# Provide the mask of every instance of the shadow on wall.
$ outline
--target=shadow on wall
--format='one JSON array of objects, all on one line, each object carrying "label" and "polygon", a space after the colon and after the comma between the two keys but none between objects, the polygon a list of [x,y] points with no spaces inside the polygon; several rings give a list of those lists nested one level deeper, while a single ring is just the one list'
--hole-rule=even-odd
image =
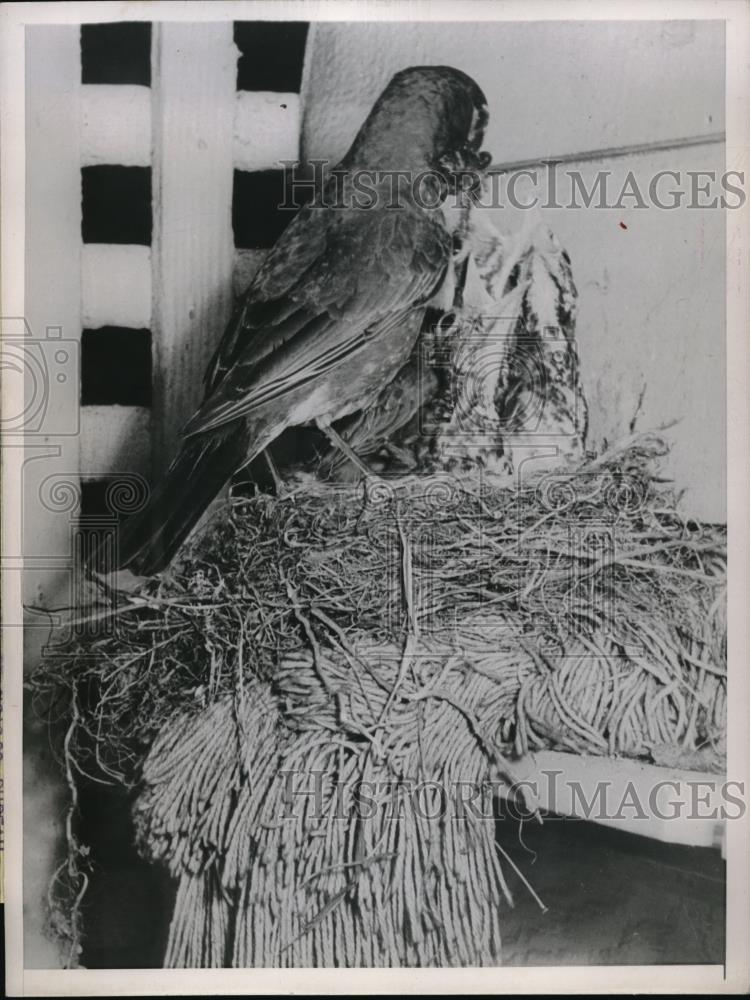
[{"label": "shadow on wall", "polygon": [[[78,804],[74,819],[75,838],[87,849],[85,871],[89,882],[81,904],[82,950],[77,958],[83,968],[119,968],[160,967],[164,952],[174,892],[173,884],[166,871],[149,865],[136,852],[130,811],[132,796],[122,788],[105,786],[80,775],[76,777]],[[33,969],[60,968],[70,959],[67,939],[56,936],[55,917],[47,905],[54,865],[64,864],[65,820],[70,803],[67,788],[61,780],[62,765],[50,753],[50,740],[60,747],[64,731],[35,715],[32,700],[27,694],[24,705],[24,831],[24,967]],[[67,922],[68,910],[60,915]]]},{"label": "shadow on wall", "polygon": [[84,968],[121,968],[160,967],[165,950],[175,887],[167,872],[143,861],[134,847],[130,797],[122,790],[85,783],[80,791],[81,840],[91,847],[92,874],[83,909],[84,940],[80,961]]}]

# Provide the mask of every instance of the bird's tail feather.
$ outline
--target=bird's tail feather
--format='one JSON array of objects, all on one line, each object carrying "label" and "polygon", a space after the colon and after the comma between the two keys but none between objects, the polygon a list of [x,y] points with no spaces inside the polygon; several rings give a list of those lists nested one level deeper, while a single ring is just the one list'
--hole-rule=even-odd
[{"label": "bird's tail feather", "polygon": [[119,531],[115,553],[117,569],[128,569],[139,575],[150,575],[161,571],[166,567],[224,485],[247,458],[249,435],[244,426],[220,437],[194,437],[186,441],[160,484],[152,494],[146,507],[128,519]]}]

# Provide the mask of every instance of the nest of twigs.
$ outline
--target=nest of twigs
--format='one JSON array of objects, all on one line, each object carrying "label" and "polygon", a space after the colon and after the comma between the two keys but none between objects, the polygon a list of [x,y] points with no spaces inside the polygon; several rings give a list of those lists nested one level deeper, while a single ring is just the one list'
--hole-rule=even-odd
[{"label": "nest of twigs", "polygon": [[[406,965],[499,963],[502,902],[510,900],[493,824],[484,813],[454,816],[450,790],[467,782],[478,788],[512,775],[512,759],[542,747],[722,770],[725,741],[726,657],[726,541],[724,528],[699,525],[681,515],[674,491],[656,476],[665,443],[656,435],[640,435],[577,469],[510,488],[440,476],[381,483],[367,489],[306,484],[297,494],[233,499],[167,575],[151,580],[115,608],[102,635],[90,623],[34,682],[39,694],[63,700],[71,721],[64,744],[67,766],[137,788],[136,822],[140,847],[147,856],[165,862],[180,881],[166,965]],[[394,786],[411,788],[393,816]]]}]

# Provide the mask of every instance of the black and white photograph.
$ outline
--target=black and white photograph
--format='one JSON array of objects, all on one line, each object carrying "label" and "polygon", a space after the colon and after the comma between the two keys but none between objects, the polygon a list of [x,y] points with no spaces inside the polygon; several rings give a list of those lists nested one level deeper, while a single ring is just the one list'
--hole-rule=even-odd
[{"label": "black and white photograph", "polygon": [[2,9],[2,138],[3,796],[8,996],[295,992],[744,992],[750,989],[748,639],[748,223],[750,6],[742,2],[375,2],[19,3]]}]

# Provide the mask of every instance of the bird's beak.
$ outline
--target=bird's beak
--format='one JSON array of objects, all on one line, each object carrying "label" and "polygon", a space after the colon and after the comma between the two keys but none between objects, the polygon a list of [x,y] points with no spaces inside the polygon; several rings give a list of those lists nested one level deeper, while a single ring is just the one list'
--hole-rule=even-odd
[{"label": "bird's beak", "polygon": [[[474,177],[469,189],[470,193],[475,196],[481,191],[484,181],[485,171],[492,161],[492,155],[486,151],[477,152],[469,147],[465,147],[463,151],[463,155],[465,162],[465,171]],[[466,182],[462,180],[462,186]]]},{"label": "bird's beak", "polygon": [[466,162],[466,166],[470,169],[474,169],[483,173],[490,165],[492,161],[492,154],[486,151],[476,152],[467,146],[463,152]]},{"label": "bird's beak", "polygon": [[441,157],[437,162],[447,183],[447,193],[467,195],[474,197],[481,191],[483,184],[485,171],[492,161],[492,155],[486,151],[478,152],[467,143],[453,154]]},{"label": "bird's beak", "polygon": [[491,164],[493,159],[492,154],[487,151],[483,151],[479,153],[478,159],[479,161],[478,169],[483,172],[487,170]]}]

